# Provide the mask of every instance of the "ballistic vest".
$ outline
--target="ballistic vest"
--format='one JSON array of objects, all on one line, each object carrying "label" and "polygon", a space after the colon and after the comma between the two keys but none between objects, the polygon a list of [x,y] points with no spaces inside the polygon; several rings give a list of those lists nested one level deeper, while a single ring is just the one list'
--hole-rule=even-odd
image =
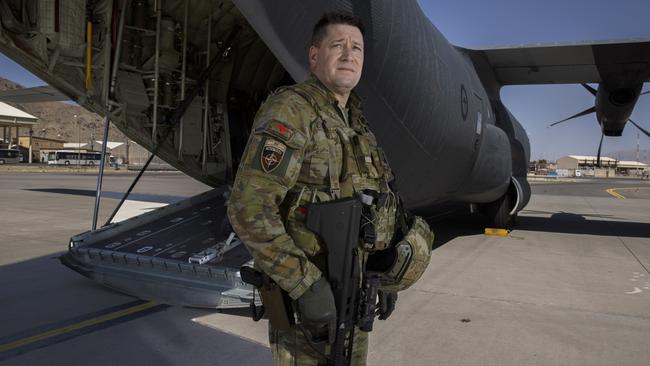
[{"label": "ballistic vest", "polygon": [[285,228],[296,244],[310,257],[322,252],[322,246],[317,237],[304,226],[306,207],[309,203],[324,202],[335,199],[351,197],[366,192],[373,192],[374,202],[369,206],[371,219],[367,225],[373,225],[376,235],[374,242],[361,241],[360,245],[363,250],[371,252],[384,249],[389,245],[394,233],[397,207],[397,200],[388,183],[394,178],[383,150],[378,145],[375,137],[370,130],[360,108],[360,102],[356,95],[351,95],[348,103],[349,113],[339,107],[337,101],[318,80],[313,78],[310,81],[281,89],[297,94],[309,102],[317,116],[310,124],[313,147],[309,156],[305,156],[297,182],[288,193],[281,208],[285,223]]}]

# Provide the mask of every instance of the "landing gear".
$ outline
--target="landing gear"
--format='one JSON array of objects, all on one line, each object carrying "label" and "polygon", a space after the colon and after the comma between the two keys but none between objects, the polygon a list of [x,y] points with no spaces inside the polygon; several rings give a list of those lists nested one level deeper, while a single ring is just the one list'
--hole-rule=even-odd
[{"label": "landing gear", "polygon": [[506,194],[496,200],[482,205],[481,211],[488,219],[488,223],[487,227],[509,229],[514,225],[515,217],[514,215],[510,215],[510,198],[508,194]]}]

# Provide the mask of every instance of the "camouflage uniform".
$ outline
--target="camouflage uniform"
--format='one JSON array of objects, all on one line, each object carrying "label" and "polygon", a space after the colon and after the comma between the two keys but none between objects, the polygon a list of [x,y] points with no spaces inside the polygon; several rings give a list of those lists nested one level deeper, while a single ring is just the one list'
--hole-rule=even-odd
[{"label": "camouflage uniform", "polygon": [[[347,111],[339,107],[337,98],[314,76],[305,82],[281,89],[270,96],[257,113],[252,133],[241,161],[230,199],[228,211],[229,218],[236,232],[254,257],[256,267],[267,274],[294,299],[298,298],[326,271],[322,243],[304,224],[306,206],[312,202],[322,202],[351,196],[368,188],[389,195],[388,203],[380,208],[375,208],[377,239],[375,244],[360,244],[365,253],[386,248],[393,234],[395,223],[395,199],[388,186],[392,173],[383,153],[369,129],[360,109],[360,100],[353,92],[349,99]],[[309,347],[300,330],[280,331],[270,326],[269,337],[275,362],[279,365],[315,365],[324,360]],[[355,330],[355,364],[365,365],[367,349],[367,333]]]}]

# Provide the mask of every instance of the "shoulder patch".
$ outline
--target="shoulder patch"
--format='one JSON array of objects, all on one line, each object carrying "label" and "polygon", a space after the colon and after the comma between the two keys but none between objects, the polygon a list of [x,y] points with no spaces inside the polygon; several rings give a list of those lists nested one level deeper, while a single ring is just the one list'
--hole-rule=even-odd
[{"label": "shoulder patch", "polygon": [[280,141],[284,142],[289,147],[295,149],[300,149],[306,144],[306,136],[298,130],[282,122],[275,120],[270,120],[256,129],[255,133],[263,133],[275,138]]},{"label": "shoulder patch", "polygon": [[279,167],[282,162],[284,158],[287,147],[281,142],[277,141],[273,139],[267,139],[262,147],[262,151],[260,155],[260,163],[263,171],[267,173],[271,173]]},{"label": "shoulder patch", "polygon": [[290,141],[295,133],[292,129],[289,129],[286,125],[281,122],[277,121],[272,121],[266,125],[266,131],[273,135],[278,137],[286,141]]}]

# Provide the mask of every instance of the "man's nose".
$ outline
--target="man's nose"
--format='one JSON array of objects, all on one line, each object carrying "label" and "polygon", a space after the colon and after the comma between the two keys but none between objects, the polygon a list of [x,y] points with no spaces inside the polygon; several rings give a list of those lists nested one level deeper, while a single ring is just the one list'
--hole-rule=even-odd
[{"label": "man's nose", "polygon": [[352,47],[345,45],[344,44],[341,56],[342,61],[343,60],[349,60],[351,59],[352,51]]}]

